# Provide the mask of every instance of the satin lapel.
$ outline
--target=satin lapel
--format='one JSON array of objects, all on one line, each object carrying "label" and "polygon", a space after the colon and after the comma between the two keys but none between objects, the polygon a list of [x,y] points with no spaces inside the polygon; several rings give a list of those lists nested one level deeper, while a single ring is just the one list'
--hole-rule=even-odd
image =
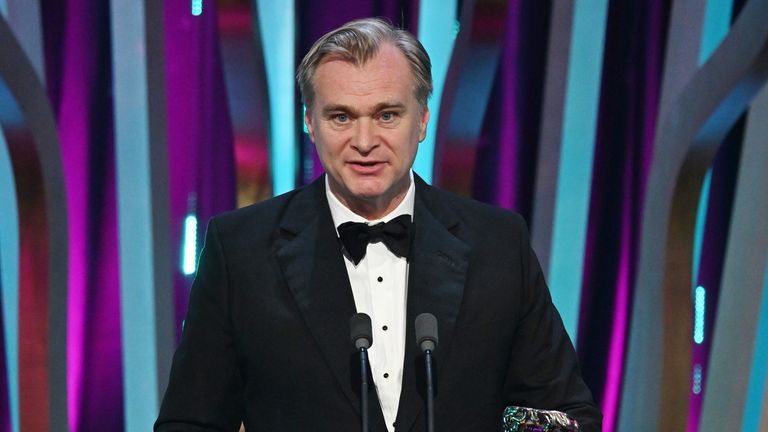
[{"label": "satin lapel", "polygon": [[[324,358],[327,366],[332,371],[349,402],[359,411],[359,388],[353,391],[353,383],[359,382],[357,364],[353,360],[355,351],[350,339],[349,319],[356,311],[348,277],[328,206],[322,178],[298,193],[286,210],[281,226],[281,233],[276,254],[288,286],[302,315]],[[370,411],[372,430],[383,430],[384,422],[375,392],[372,392]]]},{"label": "satin lapel", "polygon": [[434,354],[439,385],[440,367],[448,358],[455,326],[461,304],[468,265],[470,247],[454,235],[458,229],[459,221],[453,212],[430,200],[428,186],[418,179],[414,216],[415,234],[409,269],[406,345],[406,350],[403,377],[403,384],[397,418],[397,431],[408,431],[425,406],[425,390],[423,357],[416,346],[414,325],[415,317],[424,312],[429,312],[436,316],[438,323],[439,342]]}]

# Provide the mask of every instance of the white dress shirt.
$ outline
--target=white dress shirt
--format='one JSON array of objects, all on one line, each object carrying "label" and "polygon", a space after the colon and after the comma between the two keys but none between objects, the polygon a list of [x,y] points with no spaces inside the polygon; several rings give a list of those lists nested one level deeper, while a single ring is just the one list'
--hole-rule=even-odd
[{"label": "white dress shirt", "polygon": [[[401,393],[405,345],[408,265],[406,258],[397,257],[387,249],[383,242],[368,244],[365,257],[356,266],[351,259],[345,256],[345,263],[357,311],[371,316],[373,331],[373,342],[368,352],[372,376],[388,431],[393,432]],[[336,227],[346,222],[361,222],[371,224],[388,221],[403,214],[413,215],[415,196],[415,189],[412,171],[410,186],[402,202],[391,212],[377,220],[368,220],[353,212],[339,201],[332,193],[326,176],[326,193],[333,221]]]}]

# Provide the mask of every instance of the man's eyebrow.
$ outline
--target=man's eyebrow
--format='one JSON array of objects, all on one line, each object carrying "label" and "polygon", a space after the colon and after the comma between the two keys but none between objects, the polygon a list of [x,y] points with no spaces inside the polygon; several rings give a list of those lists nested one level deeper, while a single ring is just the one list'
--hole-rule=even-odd
[{"label": "man's eyebrow", "polygon": [[[347,105],[339,104],[330,104],[322,108],[322,113],[326,115],[331,113],[340,112],[348,113],[354,116],[358,116],[361,113],[355,108]],[[407,107],[403,103],[394,101],[389,101],[380,103],[374,106],[370,114],[374,114],[384,110],[403,110]]]},{"label": "man's eyebrow", "polygon": [[342,112],[354,114],[357,113],[355,109],[349,106],[340,104],[331,104],[323,107],[322,110],[322,114],[328,114],[334,112]]},{"label": "man's eyebrow", "polygon": [[394,102],[384,102],[377,104],[374,108],[373,112],[378,112],[383,110],[392,109],[399,109],[401,110],[406,108],[405,104],[404,104],[400,102],[396,102],[392,101]]}]

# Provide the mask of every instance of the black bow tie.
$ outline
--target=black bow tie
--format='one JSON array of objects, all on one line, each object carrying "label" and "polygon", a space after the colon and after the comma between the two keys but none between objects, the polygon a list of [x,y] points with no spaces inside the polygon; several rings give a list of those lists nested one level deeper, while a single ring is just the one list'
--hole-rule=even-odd
[{"label": "black bow tie", "polygon": [[367,244],[382,241],[391,252],[399,257],[408,257],[412,235],[412,228],[411,216],[406,214],[396,217],[388,222],[371,225],[364,223],[349,222],[341,224],[338,228],[340,239],[350,257],[356,265],[361,261],[366,254]]}]

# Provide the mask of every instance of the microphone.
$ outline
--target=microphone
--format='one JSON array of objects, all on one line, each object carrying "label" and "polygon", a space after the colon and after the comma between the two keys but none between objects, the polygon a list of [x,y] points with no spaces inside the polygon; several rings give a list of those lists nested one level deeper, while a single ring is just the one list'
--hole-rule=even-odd
[{"label": "microphone", "polygon": [[432,354],[437,345],[438,341],[437,320],[435,316],[429,313],[422,313],[415,319],[415,326],[416,340],[419,348],[425,355],[426,380],[427,384],[427,432],[434,432],[434,393],[432,363]]},{"label": "microphone", "polygon": [[362,348],[367,350],[372,344],[373,340],[371,319],[366,313],[355,313],[350,319],[350,331],[351,339],[356,349],[359,350]]},{"label": "microphone", "polygon": [[368,394],[367,349],[371,347],[373,340],[371,319],[366,313],[356,313],[350,319],[350,332],[351,340],[359,354],[361,381],[361,428],[362,432],[369,432],[368,423]]},{"label": "microphone", "polygon": [[423,313],[416,317],[415,325],[416,339],[418,345],[422,352],[430,351],[434,351],[438,342],[438,337],[437,320],[435,316],[429,313]]}]

